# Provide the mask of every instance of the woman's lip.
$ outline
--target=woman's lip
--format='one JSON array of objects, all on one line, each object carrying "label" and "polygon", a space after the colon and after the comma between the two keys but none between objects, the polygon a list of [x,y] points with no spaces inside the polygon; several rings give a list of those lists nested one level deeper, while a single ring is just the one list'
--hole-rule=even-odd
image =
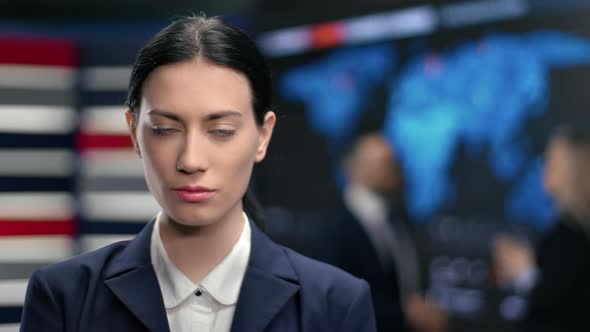
[{"label": "woman's lip", "polygon": [[182,186],[180,187],[173,188],[173,190],[177,190],[195,192],[210,192],[215,190],[200,186]]},{"label": "woman's lip", "polygon": [[209,190],[194,190],[178,189],[174,189],[174,191],[178,197],[179,198],[184,201],[191,202],[201,202],[206,200],[212,197],[215,193],[215,191]]}]

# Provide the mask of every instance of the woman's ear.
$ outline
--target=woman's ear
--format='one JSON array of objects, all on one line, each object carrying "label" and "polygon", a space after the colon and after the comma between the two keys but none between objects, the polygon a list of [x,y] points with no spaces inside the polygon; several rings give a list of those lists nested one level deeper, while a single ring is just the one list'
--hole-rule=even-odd
[{"label": "woman's ear", "polygon": [[136,129],[137,125],[134,113],[129,109],[125,112],[125,114],[126,120],[134,148],[139,157],[141,158],[141,153],[139,147],[137,143],[136,134]]},{"label": "woman's ear", "polygon": [[258,147],[256,152],[255,161],[258,162],[262,161],[265,157],[268,146],[270,142],[276,121],[276,116],[274,112],[270,111],[265,114],[262,126],[259,127],[259,140]]}]

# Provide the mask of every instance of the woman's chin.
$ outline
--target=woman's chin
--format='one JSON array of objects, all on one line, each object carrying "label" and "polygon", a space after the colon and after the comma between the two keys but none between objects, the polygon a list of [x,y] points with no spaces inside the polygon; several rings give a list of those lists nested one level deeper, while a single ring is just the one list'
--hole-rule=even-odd
[{"label": "woman's chin", "polygon": [[191,213],[184,213],[181,211],[170,211],[170,213],[167,213],[167,221],[171,223],[171,225],[176,226],[182,228],[197,228],[206,227],[211,225],[215,223],[217,219],[209,215],[202,213],[194,213],[194,211]]}]

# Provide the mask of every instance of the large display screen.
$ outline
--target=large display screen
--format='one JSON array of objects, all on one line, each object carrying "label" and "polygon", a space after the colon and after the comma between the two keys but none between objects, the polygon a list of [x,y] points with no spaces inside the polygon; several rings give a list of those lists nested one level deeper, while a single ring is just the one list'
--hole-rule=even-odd
[{"label": "large display screen", "polygon": [[263,204],[283,206],[296,211],[327,211],[338,208],[338,199],[343,183],[341,165],[343,154],[358,135],[370,131],[382,131],[394,148],[405,175],[405,203],[412,220],[423,234],[421,246],[429,249],[425,256],[425,291],[438,300],[459,322],[455,328],[468,331],[475,326],[492,331],[510,328],[512,322],[520,317],[526,299],[510,292],[497,290],[494,286],[489,254],[494,235],[505,232],[534,241],[555,223],[555,206],[542,187],[543,151],[552,129],[563,123],[590,122],[590,99],[587,92],[590,81],[590,28],[587,24],[588,8],[573,3],[502,1],[472,1],[440,6],[422,6],[321,24],[268,32],[260,37],[275,72],[279,121],[269,156],[257,172],[256,187]]}]

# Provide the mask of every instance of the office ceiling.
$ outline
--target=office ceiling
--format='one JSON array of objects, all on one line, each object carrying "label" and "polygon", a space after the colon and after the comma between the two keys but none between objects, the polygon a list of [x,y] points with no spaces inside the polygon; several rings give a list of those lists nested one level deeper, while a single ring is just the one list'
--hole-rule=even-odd
[{"label": "office ceiling", "polygon": [[249,10],[257,0],[117,0],[53,0],[49,1],[41,0],[0,0],[0,19],[39,19],[43,20],[64,19],[72,19],[77,20],[81,19],[138,18],[157,18],[202,11],[213,14],[232,13],[239,13]]},{"label": "office ceiling", "polygon": [[146,18],[169,18],[174,16],[203,11],[209,15],[232,14],[241,14],[250,15],[258,21],[264,21],[262,25],[292,25],[294,21],[298,24],[361,14],[368,12],[392,8],[401,4],[411,4],[425,1],[410,0],[258,0],[108,0],[0,0],[0,20],[65,20],[105,19]]}]

